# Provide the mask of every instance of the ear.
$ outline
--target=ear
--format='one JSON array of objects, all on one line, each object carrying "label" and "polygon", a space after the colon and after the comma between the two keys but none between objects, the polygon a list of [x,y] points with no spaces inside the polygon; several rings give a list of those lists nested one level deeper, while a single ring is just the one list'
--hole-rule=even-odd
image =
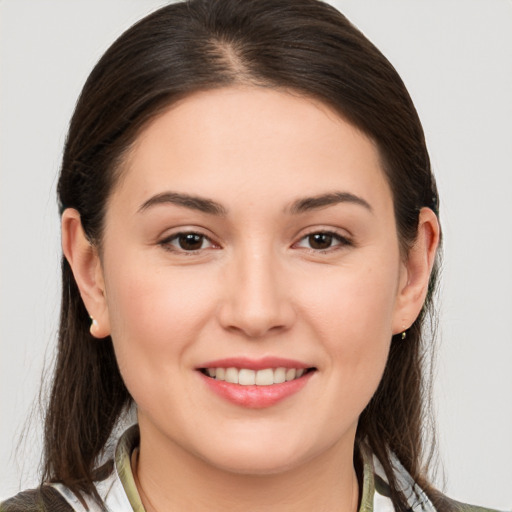
[{"label": "ear", "polygon": [[96,247],[89,242],[83,230],[79,213],[75,209],[67,208],[62,215],[62,248],[65,256],[70,265],[84,304],[91,317],[91,335],[97,338],[104,338],[110,334],[110,326],[101,261]]},{"label": "ear", "polygon": [[434,264],[436,254],[440,239],[440,229],[437,217],[431,209],[425,207],[421,209],[419,216],[417,237],[403,265],[394,315],[393,334],[397,334],[409,328],[417,318],[423,306],[427,294],[430,275]]}]

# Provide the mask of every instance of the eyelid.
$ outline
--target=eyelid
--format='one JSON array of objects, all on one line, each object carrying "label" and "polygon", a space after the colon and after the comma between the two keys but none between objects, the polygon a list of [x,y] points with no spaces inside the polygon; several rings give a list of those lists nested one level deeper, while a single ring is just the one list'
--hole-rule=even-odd
[{"label": "eyelid", "polygon": [[[202,251],[214,248],[215,249],[220,248],[220,245],[214,241],[212,237],[206,234],[200,229],[192,227],[188,228],[181,227],[176,231],[165,235],[159,238],[157,244],[169,252],[186,255],[195,255]],[[186,250],[171,244],[171,242],[178,240],[180,236],[184,236],[186,235],[196,235],[201,237],[205,240],[209,242],[209,246],[200,248],[195,250]]]},{"label": "eyelid", "polygon": [[[204,233],[203,229],[194,226],[186,227],[183,226],[170,233],[165,234],[158,239],[157,244],[167,250],[178,254],[191,255],[210,249],[218,249],[222,248],[220,244],[216,242],[212,236]],[[292,245],[292,248],[304,249],[314,253],[324,253],[333,251],[354,245],[353,237],[344,230],[342,234],[337,228],[319,226],[310,228],[301,234]],[[186,250],[171,243],[178,240],[180,236],[192,235],[196,235],[208,242],[208,246],[197,249]],[[316,234],[330,235],[336,243],[325,249],[316,249],[312,247],[306,247],[301,245],[307,238]]]},{"label": "eyelid", "polygon": [[[309,229],[306,233],[301,234],[297,241],[291,247],[304,249],[314,253],[322,253],[331,252],[341,248],[352,246],[354,245],[353,239],[350,235],[341,233],[337,230],[332,228],[327,228],[318,227]],[[338,243],[325,249],[316,249],[309,247],[300,246],[299,244],[311,236],[316,234],[322,234],[332,236]]]}]

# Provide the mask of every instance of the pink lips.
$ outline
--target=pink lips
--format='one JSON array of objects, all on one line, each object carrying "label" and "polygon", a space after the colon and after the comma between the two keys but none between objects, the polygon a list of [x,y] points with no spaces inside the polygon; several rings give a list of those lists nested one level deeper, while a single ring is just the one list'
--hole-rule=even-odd
[{"label": "pink lips", "polygon": [[[211,378],[201,372],[197,372],[212,392],[236,405],[248,408],[265,408],[274,405],[288,397],[297,393],[307,384],[314,372],[306,372],[302,377],[286,382],[264,386],[254,385],[241,385]],[[230,358],[206,362],[197,370],[209,368],[243,368],[257,371],[269,368],[285,368],[306,369],[311,367],[303,363],[288,359],[268,357],[257,360],[244,358]]]}]

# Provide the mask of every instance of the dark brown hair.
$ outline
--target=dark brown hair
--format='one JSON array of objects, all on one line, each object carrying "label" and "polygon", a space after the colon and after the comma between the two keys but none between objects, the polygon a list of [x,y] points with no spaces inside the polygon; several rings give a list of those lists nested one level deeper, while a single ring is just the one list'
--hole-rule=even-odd
[{"label": "dark brown hair", "polygon": [[[421,124],[406,88],[392,65],[343,15],[327,4],[314,0],[195,0],[166,6],[138,22],[112,45],[90,74],[76,106],[65,147],[58,189],[61,208],[75,208],[80,214],[86,237],[100,247],[107,201],[118,178],[121,161],[142,128],[169,105],[192,92],[237,84],[248,84],[292,90],[324,102],[372,139],[378,145],[384,171],[392,189],[397,227],[404,257],[416,237],[419,210],[426,206],[438,214],[438,197]],[[57,362],[45,428],[44,479],[66,483],[73,490],[93,494],[94,469],[120,416],[132,401],[119,372],[110,339],[96,340],[89,335],[90,321],[67,260],[62,259],[63,291]],[[360,417],[356,443],[367,442],[381,461],[390,480],[396,510],[406,510],[407,506],[394,482],[389,450],[394,452],[411,475],[430,492],[424,468],[424,440],[429,399],[423,358],[426,352],[422,331],[423,320],[430,308],[436,280],[437,264],[431,277],[429,292],[423,311],[409,330],[405,343],[393,339],[386,369],[378,390]]]}]

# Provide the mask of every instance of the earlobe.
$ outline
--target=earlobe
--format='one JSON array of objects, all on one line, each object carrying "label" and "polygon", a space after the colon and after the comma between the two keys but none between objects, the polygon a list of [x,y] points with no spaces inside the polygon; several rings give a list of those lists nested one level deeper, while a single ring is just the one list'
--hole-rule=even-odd
[{"label": "earlobe", "polygon": [[101,263],[97,249],[86,237],[81,222],[80,215],[75,209],[67,208],[62,215],[62,246],[63,252],[71,268],[85,306],[91,318],[91,334],[97,338],[104,338],[110,334],[110,328],[103,273]]},{"label": "earlobe", "polygon": [[397,334],[409,328],[418,316],[422,308],[427,294],[430,276],[434,263],[440,239],[440,226],[436,215],[430,208],[422,208],[419,215],[417,237],[409,252],[407,260],[404,264],[404,274],[399,289],[394,319],[393,334]]}]

